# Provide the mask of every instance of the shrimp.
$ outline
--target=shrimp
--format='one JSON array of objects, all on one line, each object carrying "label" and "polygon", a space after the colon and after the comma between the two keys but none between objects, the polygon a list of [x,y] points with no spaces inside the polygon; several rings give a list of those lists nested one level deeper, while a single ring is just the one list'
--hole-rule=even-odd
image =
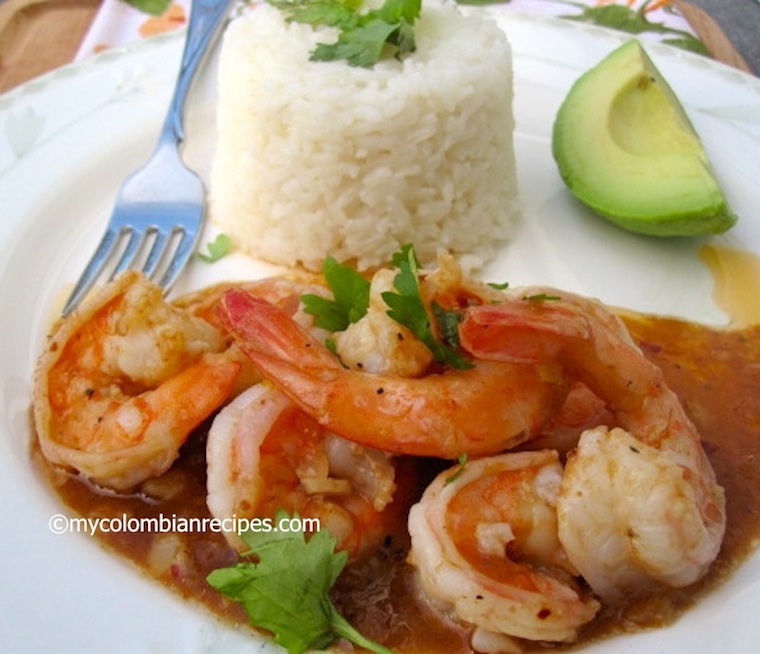
[{"label": "shrimp", "polygon": [[563,479],[558,508],[561,542],[596,594],[612,603],[653,590],[660,584],[673,587],[685,587],[701,578],[717,555],[722,538],[722,503],[715,498],[706,500],[700,497],[702,481],[695,483],[692,470],[674,452],[651,447],[623,429],[601,427],[584,431],[576,449],[570,454]]},{"label": "shrimp", "polygon": [[52,463],[78,472],[97,484],[122,492],[166,471],[177,457],[179,448],[193,429],[225,401],[241,366],[221,353],[225,341],[212,326],[163,301],[162,290],[138,273],[128,272],[121,275],[58,325],[36,367],[34,385],[34,418],[42,452]]},{"label": "shrimp", "polygon": [[528,301],[512,293],[501,304],[470,307],[460,329],[461,345],[475,356],[502,361],[558,361],[569,375],[579,380],[605,402],[616,428],[585,431],[568,459],[558,503],[560,539],[569,557],[597,594],[612,603],[628,595],[649,592],[661,583],[681,588],[699,579],[716,557],[721,545],[726,519],[724,495],[700,441],[700,437],[676,395],[666,384],[661,370],[648,360],[635,344],[622,322],[597,301],[551,289],[523,289],[522,296],[537,298]]},{"label": "shrimp", "polygon": [[[386,517],[394,515],[390,508],[396,490],[394,465],[389,455],[344,440],[330,433],[302,411],[270,383],[262,382],[245,391],[219,413],[213,421],[207,440],[207,506],[215,518],[273,518],[277,509],[296,511],[303,517],[319,518],[321,528],[327,528],[338,540],[338,547],[356,557],[379,542],[387,533],[389,523]],[[224,534],[231,546],[241,552],[246,546],[236,534],[229,532]]]},{"label": "shrimp", "polygon": [[569,389],[542,366],[484,361],[467,370],[450,370],[417,378],[406,378],[345,369],[333,355],[283,312],[267,302],[240,291],[232,290],[225,294],[221,304],[227,329],[235,335],[238,346],[247,354],[266,379],[270,380],[304,411],[333,432],[354,442],[395,453],[456,459],[464,453],[475,455],[499,452],[535,437],[542,426],[561,404]]},{"label": "shrimp", "polygon": [[[411,508],[408,525],[411,539],[410,561],[417,569],[421,585],[428,600],[453,614],[456,619],[475,627],[474,641],[501,641],[500,648],[507,649],[510,637],[546,641],[573,641],[581,626],[593,619],[601,605],[574,579],[577,572],[567,558],[558,537],[556,504],[563,472],[557,453],[550,450],[509,453],[478,459],[442,472],[425,491],[420,501]],[[510,651],[520,651],[515,643]]]}]

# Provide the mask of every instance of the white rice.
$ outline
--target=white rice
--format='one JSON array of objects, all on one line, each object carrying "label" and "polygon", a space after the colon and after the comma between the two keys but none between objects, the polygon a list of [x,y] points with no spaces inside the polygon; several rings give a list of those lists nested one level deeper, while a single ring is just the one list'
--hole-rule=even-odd
[{"label": "white rice", "polygon": [[401,60],[385,59],[370,69],[351,67],[345,62],[309,62],[309,55],[318,42],[334,42],[335,31],[286,22],[278,10],[266,4],[233,22],[224,36],[219,72],[218,143],[211,174],[210,199],[212,221],[248,253],[276,263],[318,268],[326,256],[354,262],[361,270],[384,264],[403,243],[412,242],[423,263],[432,261],[440,248],[459,255],[466,267],[479,267],[510,234],[515,219],[517,188],[513,147],[511,52],[504,32],[488,18],[461,15],[454,4],[427,0],[415,28],[417,51]]}]

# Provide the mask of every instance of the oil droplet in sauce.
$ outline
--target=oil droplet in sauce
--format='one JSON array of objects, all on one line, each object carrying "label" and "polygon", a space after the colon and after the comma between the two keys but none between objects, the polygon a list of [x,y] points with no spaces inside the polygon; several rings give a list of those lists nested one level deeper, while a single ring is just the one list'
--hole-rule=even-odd
[{"label": "oil droplet in sauce", "polygon": [[729,315],[731,326],[738,328],[760,323],[760,256],[752,252],[732,248],[720,245],[709,244],[700,248],[698,255],[711,271],[715,284],[713,295],[716,304]]}]

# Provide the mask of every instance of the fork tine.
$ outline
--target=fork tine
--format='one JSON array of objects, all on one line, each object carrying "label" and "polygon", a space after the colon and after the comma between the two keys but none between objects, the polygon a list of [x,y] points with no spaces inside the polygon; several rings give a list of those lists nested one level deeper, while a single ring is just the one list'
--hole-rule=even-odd
[{"label": "fork tine", "polygon": [[164,257],[168,248],[169,234],[164,230],[156,229],[155,234],[155,238],[152,244],[146,260],[142,268],[143,274],[152,279],[157,270],[159,264]]},{"label": "fork tine", "polygon": [[163,288],[167,290],[171,287],[187,261],[193,252],[195,246],[196,234],[187,232],[182,226],[175,226],[175,233],[180,234],[180,240],[168,265],[159,283]]},{"label": "fork tine", "polygon": [[127,226],[122,229],[122,235],[127,238],[127,244],[125,249],[122,254],[109,279],[112,280],[121,272],[131,267],[147,235],[148,230],[142,231],[136,230],[130,226]]},{"label": "fork tine", "polygon": [[76,284],[63,309],[62,314],[64,317],[68,316],[81,301],[93,285],[102,271],[106,263],[113,253],[119,240],[120,231],[110,226],[104,234],[93,255]]}]

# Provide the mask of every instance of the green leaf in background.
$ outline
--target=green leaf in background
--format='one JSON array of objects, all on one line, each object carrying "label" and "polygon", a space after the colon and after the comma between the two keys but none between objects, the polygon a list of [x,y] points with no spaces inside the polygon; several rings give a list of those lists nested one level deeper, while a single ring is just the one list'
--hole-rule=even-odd
[{"label": "green leaf in background", "polygon": [[155,16],[160,16],[171,6],[171,0],[123,0],[128,4],[142,12]]},{"label": "green leaf in background", "polygon": [[704,56],[711,57],[711,55],[703,42],[696,37],[691,35],[686,35],[676,38],[667,38],[663,39],[663,43]]},{"label": "green leaf in background", "polygon": [[[558,2],[580,9],[580,14],[561,16],[565,19],[589,23],[633,34],[651,33],[665,35],[672,35],[672,37],[663,39],[664,43],[698,54],[710,57],[709,52],[702,41],[689,32],[670,27],[662,23],[653,22],[648,19],[646,12],[650,2],[646,2],[637,10],[621,4],[611,4],[592,6],[568,0],[558,0]],[[494,4],[504,4],[506,0],[457,0],[458,4],[477,6],[484,6]]]},{"label": "green leaf in background", "polygon": [[675,37],[666,41],[672,45],[700,54],[709,56],[707,49],[702,42],[689,32],[670,27],[662,23],[653,22],[648,19],[646,12],[650,2],[645,2],[638,10],[619,4],[611,4],[596,6],[590,6],[566,0],[565,4],[578,8],[582,12],[577,15],[564,15],[565,19],[585,22],[634,34],[650,33],[664,35],[671,35]]}]

